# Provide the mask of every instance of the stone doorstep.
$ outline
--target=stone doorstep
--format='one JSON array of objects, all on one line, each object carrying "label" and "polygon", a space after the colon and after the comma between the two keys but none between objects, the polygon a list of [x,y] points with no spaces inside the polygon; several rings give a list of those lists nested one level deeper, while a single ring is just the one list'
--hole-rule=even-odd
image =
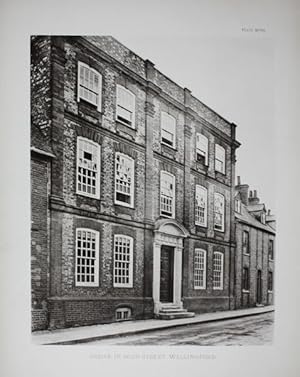
[{"label": "stone doorstep", "polygon": [[195,316],[195,313],[191,312],[178,312],[180,311],[173,313],[167,313],[159,312],[158,315],[158,319],[169,320],[184,318],[190,318]]},{"label": "stone doorstep", "polygon": [[161,308],[159,312],[162,313],[173,313],[180,312],[184,313],[182,312],[187,312],[187,309],[181,308],[173,308],[169,307],[171,308]]}]

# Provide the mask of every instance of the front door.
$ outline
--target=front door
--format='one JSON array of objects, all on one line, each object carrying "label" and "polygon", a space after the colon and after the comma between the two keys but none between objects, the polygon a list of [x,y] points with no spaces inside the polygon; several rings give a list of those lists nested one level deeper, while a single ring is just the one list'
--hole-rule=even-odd
[{"label": "front door", "polygon": [[261,270],[258,270],[257,275],[257,303],[260,304],[261,304],[262,298],[262,283],[261,274]]},{"label": "front door", "polygon": [[162,246],[161,251],[161,262],[160,291],[160,302],[173,302],[173,277],[174,255],[174,248],[169,246]]}]

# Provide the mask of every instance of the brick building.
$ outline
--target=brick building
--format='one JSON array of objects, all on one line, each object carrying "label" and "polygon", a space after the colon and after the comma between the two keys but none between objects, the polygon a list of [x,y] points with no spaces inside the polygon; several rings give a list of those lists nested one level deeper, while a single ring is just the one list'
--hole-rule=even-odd
[{"label": "brick building", "polygon": [[249,185],[245,184],[241,184],[240,177],[238,177],[238,184],[236,187],[235,208],[236,228],[236,256],[235,260],[236,266],[235,292],[236,304],[236,308],[248,307],[258,305],[266,305],[273,304],[274,258],[275,234],[275,217],[271,215],[270,210],[267,212],[264,204],[260,202],[256,190],[249,192]]},{"label": "brick building", "polygon": [[191,91],[178,85],[156,69],[153,63],[138,56],[111,37],[61,37],[37,36],[31,40],[31,90],[32,222],[32,330],[110,322],[130,318],[169,317],[171,312],[178,316],[211,311],[233,309],[235,305],[234,289],[235,249],[234,216],[235,176],[235,151],[239,145],[235,136],[235,125],[227,121],[192,95]]}]

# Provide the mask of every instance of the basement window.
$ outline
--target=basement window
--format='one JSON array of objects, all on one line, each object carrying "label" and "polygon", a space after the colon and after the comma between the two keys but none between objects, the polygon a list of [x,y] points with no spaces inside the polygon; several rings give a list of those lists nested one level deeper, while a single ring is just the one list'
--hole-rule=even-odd
[{"label": "basement window", "polygon": [[129,320],[131,317],[131,309],[126,307],[124,307],[116,309],[115,313],[115,317],[116,321],[122,321]]}]

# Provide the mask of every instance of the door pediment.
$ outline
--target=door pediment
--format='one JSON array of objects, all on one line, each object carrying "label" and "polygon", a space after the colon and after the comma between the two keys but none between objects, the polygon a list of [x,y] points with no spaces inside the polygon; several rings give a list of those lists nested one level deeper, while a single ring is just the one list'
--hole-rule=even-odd
[{"label": "door pediment", "polygon": [[183,225],[179,224],[176,220],[172,219],[161,219],[156,222],[155,227],[155,231],[161,233],[171,236],[176,237],[185,238],[189,236],[189,233]]}]

